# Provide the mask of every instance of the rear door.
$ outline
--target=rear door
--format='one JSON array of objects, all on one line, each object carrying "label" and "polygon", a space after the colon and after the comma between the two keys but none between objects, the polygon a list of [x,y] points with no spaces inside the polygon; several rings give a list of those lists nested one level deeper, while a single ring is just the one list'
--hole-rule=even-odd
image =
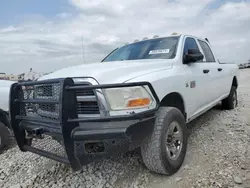
[{"label": "rear door", "polygon": [[[190,110],[190,116],[194,116],[195,115],[204,109],[205,106],[212,100],[210,88],[211,90],[211,75],[210,77],[211,71],[211,64],[210,64],[206,62],[201,61],[197,62],[188,64],[183,64],[183,66],[187,72],[186,86],[186,90],[188,103],[188,107]],[[184,39],[183,56],[187,53],[189,49],[198,49],[200,52],[201,50],[195,39],[191,37],[187,37]]]},{"label": "rear door", "polygon": [[211,96],[213,96],[214,100],[221,98],[223,96],[228,93],[228,87],[230,84],[228,81],[230,80],[228,76],[229,74],[230,76],[229,69],[226,69],[225,63],[224,66],[217,61],[215,59],[214,55],[208,42],[198,39],[198,42],[203,52],[204,57],[205,57],[203,61],[204,61],[211,64],[210,68],[211,72],[210,76],[212,77],[211,84],[212,84],[211,87]]},{"label": "rear door", "polygon": [[210,92],[209,90],[210,96],[210,102],[212,102],[219,98],[222,94],[224,89],[222,85],[223,79],[222,74],[223,69],[217,61],[216,61],[211,49],[209,45],[205,40],[197,39],[199,45],[204,56],[203,63],[206,64],[209,69],[210,83],[209,82]]}]

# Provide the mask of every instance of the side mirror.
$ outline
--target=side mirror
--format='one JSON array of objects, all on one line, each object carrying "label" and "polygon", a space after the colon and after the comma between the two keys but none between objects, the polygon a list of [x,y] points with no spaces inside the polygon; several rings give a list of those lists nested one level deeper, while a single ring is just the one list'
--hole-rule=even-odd
[{"label": "side mirror", "polygon": [[199,50],[195,49],[189,49],[187,54],[185,55],[184,56],[184,64],[187,64],[199,61],[203,59],[204,57],[203,55]]}]

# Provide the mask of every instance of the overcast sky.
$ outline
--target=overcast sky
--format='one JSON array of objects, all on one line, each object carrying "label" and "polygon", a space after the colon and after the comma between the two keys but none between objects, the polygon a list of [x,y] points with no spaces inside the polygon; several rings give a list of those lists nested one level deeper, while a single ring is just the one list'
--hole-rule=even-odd
[{"label": "overcast sky", "polygon": [[[203,38],[208,37],[217,56],[221,61],[240,62],[244,62],[250,59],[250,1],[236,0],[35,0],[27,0],[23,1],[17,0],[1,0],[0,5],[0,72],[15,73],[26,72],[31,66],[35,71],[44,72],[48,72],[65,67],[78,64],[85,62],[90,63],[99,61],[109,52],[121,44],[145,37],[153,37],[153,35],[165,36],[175,32],[195,35]],[[84,59],[83,56],[82,40],[84,44]]]}]

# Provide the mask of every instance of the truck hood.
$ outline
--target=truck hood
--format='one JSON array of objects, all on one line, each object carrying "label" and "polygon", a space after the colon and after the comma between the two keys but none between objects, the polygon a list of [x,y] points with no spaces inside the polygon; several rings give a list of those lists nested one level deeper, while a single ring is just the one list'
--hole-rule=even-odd
[{"label": "truck hood", "polygon": [[154,72],[172,68],[173,63],[172,60],[162,59],[157,60],[143,60],[119,61],[107,62],[87,64],[65,68],[39,78],[39,80],[70,77],[91,77],[96,79],[100,84],[115,83],[122,83],[137,77],[148,74]]},{"label": "truck hood", "polygon": [[10,88],[13,83],[14,83],[16,82],[5,80],[0,80],[0,109],[5,111],[8,112],[9,110],[9,96]]}]

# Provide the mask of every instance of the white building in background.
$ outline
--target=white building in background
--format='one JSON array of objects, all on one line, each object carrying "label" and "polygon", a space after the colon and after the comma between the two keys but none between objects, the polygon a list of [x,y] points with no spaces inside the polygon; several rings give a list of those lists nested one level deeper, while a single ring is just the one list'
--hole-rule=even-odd
[{"label": "white building in background", "polygon": [[11,74],[1,73],[0,74],[0,80],[10,80],[17,81],[18,79],[18,75]]},{"label": "white building in background", "polygon": [[7,78],[9,79],[7,80],[17,81],[18,79],[18,75],[10,74],[9,74]]},{"label": "white building in background", "polygon": [[0,73],[0,78],[1,80],[5,80],[6,78],[6,73]]},{"label": "white building in background", "polygon": [[39,73],[32,70],[32,68],[30,68],[29,72],[23,73],[18,75],[12,74],[0,73],[0,80],[7,80],[18,81],[22,81],[22,80],[24,81],[35,80],[44,75],[43,73]]}]

